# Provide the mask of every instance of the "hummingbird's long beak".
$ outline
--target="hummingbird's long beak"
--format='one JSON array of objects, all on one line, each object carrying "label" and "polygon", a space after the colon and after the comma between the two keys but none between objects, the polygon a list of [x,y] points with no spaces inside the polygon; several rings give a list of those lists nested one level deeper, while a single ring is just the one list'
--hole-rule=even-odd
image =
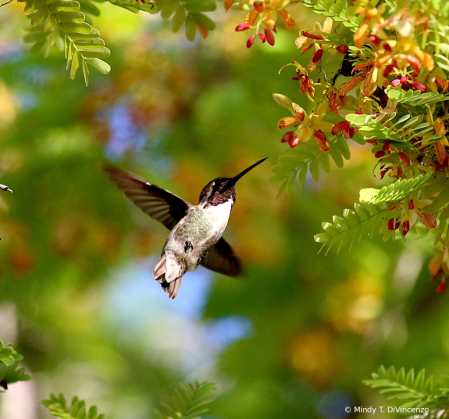
[{"label": "hummingbird's long beak", "polygon": [[226,185],[226,189],[227,189],[235,185],[236,182],[247,173],[254,168],[267,159],[268,158],[264,158],[249,167],[231,179]]}]

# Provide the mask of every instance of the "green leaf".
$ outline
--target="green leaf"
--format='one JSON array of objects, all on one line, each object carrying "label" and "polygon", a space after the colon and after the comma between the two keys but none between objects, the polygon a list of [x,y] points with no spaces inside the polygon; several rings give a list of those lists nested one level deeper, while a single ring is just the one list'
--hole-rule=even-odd
[{"label": "green leaf", "polygon": [[196,24],[205,29],[209,31],[213,31],[216,27],[215,23],[208,17],[205,15],[201,13],[190,13],[193,18]]},{"label": "green leaf", "polygon": [[25,381],[31,379],[25,372],[23,368],[18,369],[18,366],[23,357],[15,351],[12,345],[9,344],[4,346],[2,341],[0,339],[0,382],[3,381],[8,385],[20,381]]},{"label": "green leaf", "polygon": [[343,156],[346,160],[349,160],[351,156],[350,150],[346,140],[342,136],[338,136],[337,138],[336,145],[341,152]]},{"label": "green leaf", "polygon": [[447,406],[447,399],[439,389],[435,390],[433,384],[433,378],[425,379],[425,371],[421,370],[415,378],[413,369],[409,370],[407,375],[402,367],[397,373],[395,367],[390,367],[387,371],[382,365],[377,372],[372,374],[372,379],[362,381],[368,386],[378,389],[380,394],[388,394],[388,399],[404,400],[403,408],[428,406],[438,410],[438,402],[440,399],[443,406]]},{"label": "green leaf", "polygon": [[42,51],[46,43],[45,41],[41,41],[34,44],[30,49],[30,54],[34,54],[38,53]]},{"label": "green leaf", "polygon": [[61,0],[63,1],[58,1],[49,5],[50,10],[52,13],[63,12],[75,12],[79,10],[80,8],[80,3],[76,1],[68,0]]},{"label": "green leaf", "polygon": [[217,7],[215,2],[211,1],[193,1],[195,2],[190,2],[185,4],[186,10],[190,13],[211,12],[212,12],[216,10]]},{"label": "green leaf", "polygon": [[59,12],[55,13],[54,18],[55,16],[56,20],[62,23],[83,23],[85,19],[85,15],[78,11],[76,12]]},{"label": "green leaf", "polygon": [[98,48],[94,48],[92,45],[90,48],[80,48],[79,50],[82,55],[86,58],[106,58],[110,56],[110,51],[108,48],[100,46]]},{"label": "green leaf", "polygon": [[60,26],[61,30],[68,33],[68,34],[72,33],[83,34],[90,34],[91,32],[91,27],[89,24],[85,23],[61,23]]},{"label": "green leaf", "polygon": [[97,416],[97,407],[95,406],[90,407],[88,411],[86,412],[85,402],[76,397],[73,398],[69,407],[67,401],[63,395],[56,396],[52,393],[49,399],[42,400],[41,403],[47,408],[49,412],[52,416],[64,419],[100,419],[104,418],[104,414]]},{"label": "green leaf", "polygon": [[[409,179],[402,179],[380,189],[376,195],[372,190],[370,195],[371,199],[364,202],[370,202],[374,204],[387,203],[395,203],[401,201],[415,193],[422,188],[432,175],[432,173],[425,174]],[[365,192],[363,198],[367,199],[367,195]],[[362,193],[360,198],[362,199]]]},{"label": "green leaf", "polygon": [[160,11],[161,9],[161,16],[163,19],[167,19],[175,13],[179,6],[179,1],[175,0],[165,0],[162,5]]},{"label": "green leaf", "polygon": [[390,85],[385,90],[389,98],[395,100],[399,103],[408,104],[412,106],[421,106],[442,101],[449,100],[449,96],[442,94],[430,92],[422,93],[418,90],[410,90],[406,91],[398,87],[394,87]]},{"label": "green leaf", "polygon": [[101,38],[88,38],[88,39],[76,41],[75,44],[78,48],[83,49],[91,49],[95,50],[99,48],[100,47],[104,47],[105,43]]},{"label": "green leaf", "polygon": [[314,181],[317,182],[318,182],[319,178],[319,161],[318,159],[314,159],[312,160],[311,160],[309,168],[310,172],[312,175]]},{"label": "green leaf", "polygon": [[96,58],[87,58],[86,61],[89,67],[101,72],[103,74],[107,74],[110,72],[111,68],[108,64],[100,59]]},{"label": "green leaf", "polygon": [[186,19],[187,13],[184,7],[180,6],[174,15],[171,21],[171,28],[174,33],[178,32],[181,27],[184,23]]},{"label": "green leaf", "polygon": [[333,216],[333,222],[329,223],[323,223],[322,227],[329,236],[317,236],[322,244],[328,247],[327,253],[336,241],[340,241],[339,248],[346,242],[351,240],[351,244],[356,239],[360,240],[364,233],[369,234],[368,228],[371,227],[373,229],[383,221],[382,216],[388,211],[388,207],[383,209],[379,206],[369,203],[356,203],[353,210],[346,209],[343,213],[343,217],[337,216]]},{"label": "green leaf", "polygon": [[331,144],[329,152],[337,167],[341,168],[345,165],[344,164],[342,156],[340,149],[336,146],[334,146]]},{"label": "green leaf", "polygon": [[189,41],[193,42],[196,36],[196,25],[193,17],[189,14],[186,19],[185,24],[186,37]]},{"label": "green leaf", "polygon": [[100,11],[97,6],[92,3],[91,1],[83,0],[81,2],[81,8],[85,14],[86,13],[87,13],[96,17],[100,16]]},{"label": "green leaf", "polygon": [[154,412],[160,417],[158,418],[167,419],[172,418],[195,419],[208,411],[206,406],[212,401],[212,397],[216,390],[215,385],[206,381],[200,383],[196,380],[195,384],[180,384],[178,388],[173,391],[168,400],[162,403],[162,408]]},{"label": "green leaf", "polygon": [[79,56],[80,55],[78,50],[75,50],[72,57],[71,64],[70,76],[72,80],[74,79],[77,71],[80,65]]},{"label": "green leaf", "polygon": [[356,32],[361,23],[360,18],[363,20],[363,15],[357,16],[356,13],[357,7],[351,7],[347,8],[346,0],[303,0],[303,4],[307,7],[311,8],[315,13],[322,14],[325,16],[331,17],[335,22],[340,22],[351,31]]}]

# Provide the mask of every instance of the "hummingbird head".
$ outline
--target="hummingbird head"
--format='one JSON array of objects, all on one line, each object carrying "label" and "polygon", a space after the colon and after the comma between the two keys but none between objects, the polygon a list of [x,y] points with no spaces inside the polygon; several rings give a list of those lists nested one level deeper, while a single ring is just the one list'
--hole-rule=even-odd
[{"label": "hummingbird head", "polygon": [[241,172],[233,178],[229,178],[219,177],[209,182],[203,189],[200,195],[199,204],[204,206],[204,208],[208,208],[210,206],[216,206],[227,202],[231,200],[231,206],[233,206],[236,200],[236,196],[235,185],[238,180],[255,167],[267,159],[264,158]]}]

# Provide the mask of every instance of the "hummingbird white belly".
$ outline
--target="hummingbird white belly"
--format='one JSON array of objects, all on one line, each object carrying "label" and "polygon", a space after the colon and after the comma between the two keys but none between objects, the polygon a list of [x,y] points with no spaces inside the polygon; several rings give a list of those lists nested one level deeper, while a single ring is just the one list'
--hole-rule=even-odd
[{"label": "hummingbird white belly", "polygon": [[[200,205],[190,208],[186,217],[177,224],[170,234],[163,251],[167,254],[166,279],[168,283],[181,276],[187,271],[192,271],[197,269],[198,265],[209,249],[215,245],[221,237],[228,223],[232,206],[232,201],[227,202],[216,206],[211,206],[205,209]],[[179,263],[174,263],[175,259]]]}]

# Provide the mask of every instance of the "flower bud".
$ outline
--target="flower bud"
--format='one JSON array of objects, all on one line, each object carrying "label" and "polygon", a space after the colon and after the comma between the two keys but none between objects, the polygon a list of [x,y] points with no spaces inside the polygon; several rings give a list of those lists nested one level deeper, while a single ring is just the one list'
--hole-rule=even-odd
[{"label": "flower bud", "polygon": [[390,53],[391,51],[392,53],[392,49],[389,43],[388,42],[384,42],[383,45],[383,49],[384,47],[385,51]]},{"label": "flower bud", "polygon": [[388,221],[388,229],[390,230],[394,230],[398,229],[400,225],[400,221],[396,221],[396,223],[394,218],[393,218]]},{"label": "flower bud", "polygon": [[318,49],[314,54],[312,60],[312,62],[316,63],[320,61],[322,58],[324,51],[323,49]]},{"label": "flower bud", "polygon": [[362,115],[363,114],[361,110],[357,110],[356,112],[355,110],[355,114],[360,115]]},{"label": "flower bud", "polygon": [[413,210],[414,209],[414,205],[413,200],[409,200],[408,202],[408,206],[409,210]]},{"label": "flower bud", "polygon": [[319,34],[315,34],[309,33],[312,31],[303,31],[303,36],[305,36],[311,39],[320,40],[324,40],[324,36]]},{"label": "flower bud", "polygon": [[299,143],[300,142],[300,138],[299,136],[295,136],[291,138],[288,142],[289,146],[292,148],[296,147]]},{"label": "flower bud", "polygon": [[394,64],[390,64],[386,66],[383,73],[383,76],[386,77],[392,72],[395,67],[395,65]]},{"label": "flower bud", "polygon": [[350,126],[348,121],[342,121],[333,126],[332,131],[331,130],[332,135],[335,135],[343,131],[348,131],[349,127]]},{"label": "flower bud", "polygon": [[403,84],[407,82],[408,78],[407,76],[403,76],[400,80],[400,83]]},{"label": "flower bud", "polygon": [[427,88],[424,84],[419,82],[413,81],[414,82],[410,82],[410,83],[414,89],[421,91],[423,93],[427,92],[428,89]]},{"label": "flower bud", "polygon": [[235,28],[235,31],[244,31],[250,28],[251,27],[250,25],[246,23],[243,23],[239,25]]},{"label": "flower bud", "polygon": [[281,143],[289,142],[289,141],[293,140],[294,131],[289,131],[284,134],[281,140]]},{"label": "flower bud", "polygon": [[266,39],[265,35],[261,33],[259,33],[257,34],[263,43],[265,43]]},{"label": "flower bud", "polygon": [[247,44],[247,48],[249,48],[253,45],[255,38],[255,36],[253,35],[248,39]]},{"label": "flower bud", "polygon": [[440,293],[444,291],[446,287],[446,282],[440,282],[440,283],[437,288],[437,292]]},{"label": "flower bud", "polygon": [[275,38],[273,33],[270,29],[266,28],[265,28],[264,32],[266,40],[267,41],[269,45],[273,46],[275,43]]},{"label": "flower bud", "polygon": [[380,44],[380,39],[375,35],[369,35],[368,38],[371,42],[377,46],[381,45]]},{"label": "flower bud", "polygon": [[402,235],[404,236],[409,232],[410,228],[410,224],[408,220],[404,221],[403,220],[402,227]]},{"label": "flower bud", "polygon": [[397,87],[400,86],[401,82],[400,79],[396,79],[392,81],[391,84],[393,87]]},{"label": "flower bud", "polygon": [[410,161],[407,155],[402,151],[400,151],[399,154],[399,156],[402,161],[406,166],[410,166]]},{"label": "flower bud", "polygon": [[375,156],[376,158],[380,158],[384,156],[385,155],[385,151],[383,150],[381,150],[377,152],[376,151]]},{"label": "flower bud", "polygon": [[342,54],[346,54],[349,50],[348,46],[344,45],[339,45],[336,49],[338,52]]}]

